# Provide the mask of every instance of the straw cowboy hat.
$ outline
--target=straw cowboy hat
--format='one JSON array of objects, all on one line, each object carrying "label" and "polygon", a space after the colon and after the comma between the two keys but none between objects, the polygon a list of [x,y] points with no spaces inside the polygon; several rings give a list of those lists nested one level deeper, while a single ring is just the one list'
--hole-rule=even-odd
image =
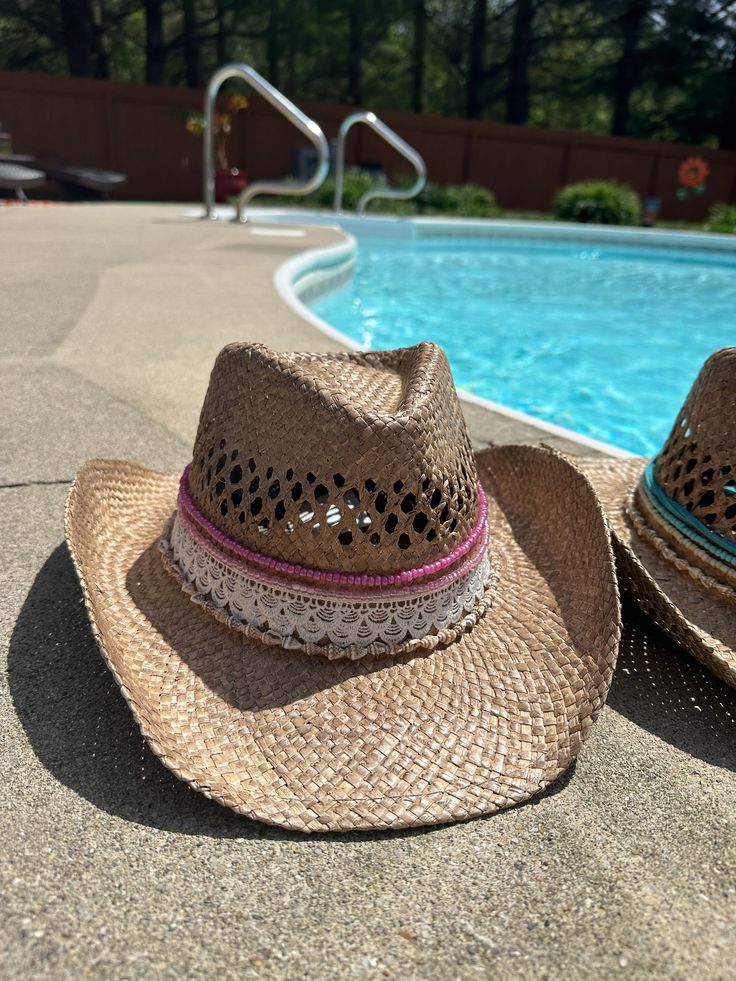
[{"label": "straw cowboy hat", "polygon": [[591,479],[607,512],[612,527],[621,580],[642,607],[669,635],[729,685],[736,686],[736,346],[718,351],[708,359],[695,382],[661,452],[652,460],[575,459]]},{"label": "straw cowboy hat", "polygon": [[245,815],[292,829],[325,831],[435,824],[492,812],[534,796],[564,771],[579,752],[605,700],[616,658],[620,627],[615,567],[605,519],[587,479],[553,451],[528,447],[496,448],[473,455],[446,358],[438,347],[425,343],[412,348],[378,353],[280,354],[242,343],[226,347],[215,361],[190,464],[182,476],[157,473],[128,462],[95,460],[81,467],[69,496],[66,534],[99,646],[152,749],[174,773],[202,793]]}]

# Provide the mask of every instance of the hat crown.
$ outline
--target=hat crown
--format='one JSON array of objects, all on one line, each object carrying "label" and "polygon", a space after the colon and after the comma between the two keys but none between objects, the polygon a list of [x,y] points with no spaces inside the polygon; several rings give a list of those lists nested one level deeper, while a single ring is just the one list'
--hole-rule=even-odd
[{"label": "hat crown", "polygon": [[435,344],[423,343],[414,347],[382,352],[353,352],[324,355],[274,353],[259,345],[233,344],[222,350],[214,366],[202,410],[189,477],[189,493],[205,517],[227,537],[242,546],[287,563],[322,570],[364,574],[394,572],[425,565],[451,553],[472,533],[478,511],[477,473],[463,417],[445,354]]},{"label": "hat crown", "polygon": [[694,383],[669,436],[655,463],[655,476],[658,484],[667,495],[689,511],[712,531],[731,541],[736,541],[736,346],[716,351],[706,362]]}]

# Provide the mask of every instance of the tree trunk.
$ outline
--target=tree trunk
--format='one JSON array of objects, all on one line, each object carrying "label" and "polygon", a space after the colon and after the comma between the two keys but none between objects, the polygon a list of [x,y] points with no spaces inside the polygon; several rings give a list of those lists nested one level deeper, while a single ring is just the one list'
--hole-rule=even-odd
[{"label": "tree trunk", "polygon": [[613,90],[613,108],[611,130],[612,135],[624,135],[628,132],[631,94],[638,84],[641,66],[638,48],[643,24],[648,12],[650,0],[627,0],[621,21],[623,44],[622,53],[615,67]]},{"label": "tree trunk", "polygon": [[480,118],[484,107],[485,57],[487,22],[487,0],[474,0],[473,5],[471,30],[468,49],[468,74],[466,92],[466,117],[472,119]]},{"label": "tree trunk", "polygon": [[94,60],[92,55],[94,27],[90,0],[61,0],[60,5],[62,32],[67,59],[69,73],[74,76],[91,77],[93,73],[93,64]]},{"label": "tree trunk", "polygon": [[216,0],[216,54],[218,68],[228,61],[227,29],[226,18],[227,8],[225,0]]},{"label": "tree trunk", "polygon": [[150,84],[163,84],[166,55],[164,41],[162,0],[145,0],[146,48],[146,82]]},{"label": "tree trunk", "polygon": [[291,20],[288,26],[287,39],[286,91],[292,97],[296,97],[298,90],[299,77],[297,65],[297,56],[300,49],[301,39],[299,31],[299,22]]},{"label": "tree trunk", "polygon": [[363,104],[363,66],[364,44],[364,0],[352,0],[350,9],[349,32],[348,81],[348,101],[356,105]]},{"label": "tree trunk", "polygon": [[184,24],[184,47],[185,75],[187,86],[193,88],[198,88],[202,87],[202,81],[197,21],[194,0],[182,0],[182,8]]},{"label": "tree trunk", "polygon": [[278,0],[270,0],[267,34],[267,53],[269,80],[274,86],[278,88],[280,83],[279,80],[280,26],[279,7]]},{"label": "tree trunk", "polygon": [[528,78],[533,36],[534,0],[517,0],[509,65],[509,80],[506,99],[506,119],[507,123],[526,124],[529,116],[529,82]]},{"label": "tree trunk", "polygon": [[716,125],[717,135],[720,149],[736,150],[736,115],[733,108],[736,97],[736,55],[734,55],[724,78],[722,90],[721,108]]},{"label": "tree trunk", "polygon": [[426,47],[426,30],[427,14],[425,0],[414,0],[414,29],[412,59],[412,98],[411,103],[412,111],[419,113],[423,112],[424,102],[424,86]]},{"label": "tree trunk", "polygon": [[93,0],[92,7],[92,50],[94,58],[94,65],[93,74],[96,79],[109,79],[109,59],[105,34],[105,12],[103,0]]}]

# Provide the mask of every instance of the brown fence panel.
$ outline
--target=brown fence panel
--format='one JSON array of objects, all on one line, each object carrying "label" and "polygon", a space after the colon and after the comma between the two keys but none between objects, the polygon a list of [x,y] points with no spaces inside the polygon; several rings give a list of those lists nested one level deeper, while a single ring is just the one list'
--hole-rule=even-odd
[{"label": "brown fence panel", "polygon": [[[642,196],[660,196],[662,218],[701,221],[715,201],[736,202],[736,152],[651,141],[609,137],[390,111],[380,115],[426,158],[429,179],[441,184],[473,181],[492,190],[503,208],[548,211],[559,188],[572,181],[608,177],[629,183]],[[201,140],[186,131],[182,120],[188,108],[201,107],[203,93],[184,89],[0,71],[0,121],[13,135],[15,150],[50,160],[116,169],[129,175],[122,197],[135,200],[198,200],[201,195]],[[250,179],[282,177],[292,172],[295,151],[305,144],[300,134],[269,105],[254,95],[249,111],[238,118],[229,146],[230,164],[245,168]],[[348,164],[378,163],[389,174],[407,173],[408,164],[366,127],[357,127],[348,140]],[[678,198],[677,169],[688,156],[702,156],[711,167],[706,192],[683,201]],[[322,125],[328,138],[335,139],[340,122],[352,108],[332,103],[303,102],[300,106]]]},{"label": "brown fence panel", "polygon": [[493,190],[498,201],[503,207],[522,210],[545,211],[549,209],[560,183],[565,161],[565,147],[551,142],[525,142],[499,141],[480,132],[476,135],[471,152],[468,179]]},{"label": "brown fence panel", "polygon": [[645,194],[652,185],[652,177],[655,159],[651,152],[639,152],[616,147],[603,147],[578,144],[574,149],[571,157],[568,172],[568,181],[573,182],[593,177],[620,180],[630,185],[641,194]]},{"label": "brown fence panel", "polygon": [[16,151],[51,157],[63,155],[70,146],[82,154],[78,162],[103,167],[107,163],[106,140],[106,102],[87,87],[68,86],[65,79],[59,79],[57,86],[49,85],[51,80],[43,76],[3,73],[0,77],[0,119],[13,136]]}]

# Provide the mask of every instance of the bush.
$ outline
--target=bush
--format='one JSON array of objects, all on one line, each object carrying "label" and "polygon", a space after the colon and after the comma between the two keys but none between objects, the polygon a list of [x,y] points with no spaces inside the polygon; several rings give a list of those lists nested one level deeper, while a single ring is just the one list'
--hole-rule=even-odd
[{"label": "bush", "polygon": [[461,185],[427,185],[415,200],[418,214],[482,218],[497,217],[501,209],[497,205],[493,194],[483,187],[473,184]]},{"label": "bush", "polygon": [[[500,211],[491,192],[477,185],[472,184],[439,186],[428,184],[417,197],[408,200],[383,198],[369,202],[367,212],[375,213],[412,216],[417,214],[483,218],[498,216]],[[402,176],[387,182],[365,171],[347,171],[345,175],[343,189],[343,211],[355,211],[359,200],[366,191],[375,187],[407,187],[413,183],[413,178]],[[333,208],[335,185],[334,177],[330,176],[316,191],[305,197],[278,197],[262,203],[281,204],[287,207],[305,207],[320,210]]]},{"label": "bush", "polygon": [[707,231],[726,233],[732,234],[736,233],[736,205],[729,205],[722,203],[717,203],[711,208],[708,220],[705,227]]},{"label": "bush", "polygon": [[[409,199],[378,199],[370,202],[367,208],[369,212],[404,215],[442,215],[448,217],[467,217],[484,218],[497,216],[500,211],[491,192],[475,184],[453,185],[439,185],[427,184],[416,197]],[[379,180],[364,172],[350,172],[345,175],[343,206],[344,211],[355,210],[359,199],[366,190],[375,186],[404,188],[413,185],[414,177],[401,176],[388,182]],[[329,177],[323,188],[329,184],[329,203],[324,206],[331,207],[335,181]]]},{"label": "bush", "polygon": [[[335,182],[334,177],[329,176],[318,189],[306,196],[265,196],[257,202],[267,206],[302,207],[318,210],[332,210],[334,204]],[[351,171],[345,173],[343,188],[343,209],[347,211],[355,210],[360,197],[369,189],[377,185],[385,186],[385,182],[378,179],[368,172]],[[295,179],[289,178],[287,182],[295,185]]]},{"label": "bush", "polygon": [[[365,171],[347,171],[344,175],[342,207],[344,211],[354,211],[361,196],[367,191],[377,186],[385,187],[385,182],[369,172]],[[330,176],[316,192],[305,199],[305,205],[332,209],[334,201],[335,185],[334,177]]]},{"label": "bush", "polygon": [[628,186],[611,181],[584,181],[567,186],[558,193],[555,203],[556,215],[560,220],[620,225],[639,224],[641,215],[641,203],[637,194]]}]

